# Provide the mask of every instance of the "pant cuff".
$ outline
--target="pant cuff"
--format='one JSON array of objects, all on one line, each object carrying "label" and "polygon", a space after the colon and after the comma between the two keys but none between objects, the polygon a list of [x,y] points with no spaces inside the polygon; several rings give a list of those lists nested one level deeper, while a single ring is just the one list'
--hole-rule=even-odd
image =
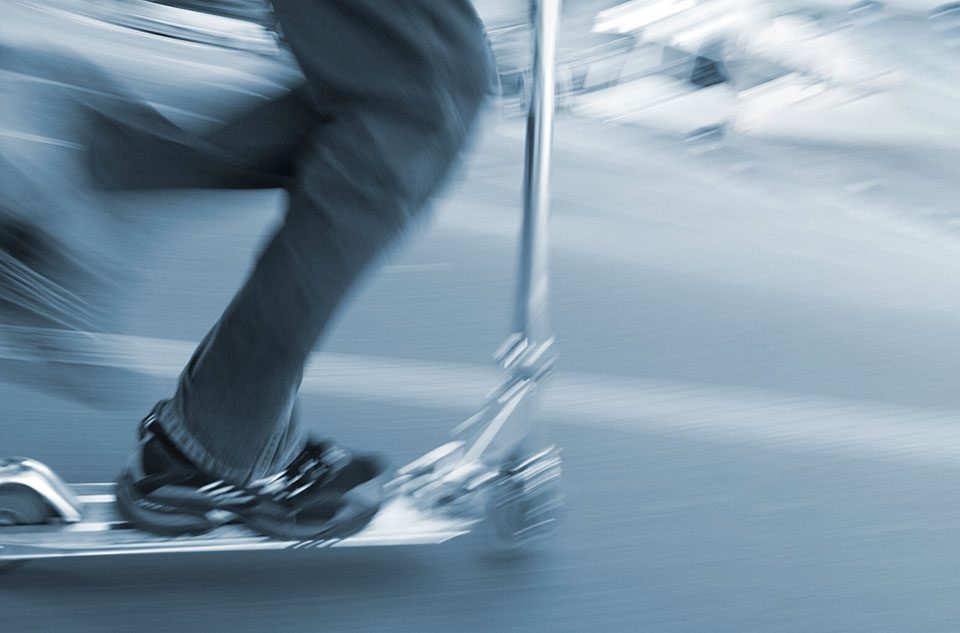
[{"label": "pant cuff", "polygon": [[156,413],[158,423],[168,437],[190,462],[205,472],[233,483],[242,485],[254,478],[264,476],[266,472],[275,461],[276,453],[282,438],[278,436],[271,439],[271,444],[267,446],[258,460],[248,465],[239,466],[228,462],[217,456],[185,426],[181,417],[175,411],[172,401],[164,401],[158,408]]}]

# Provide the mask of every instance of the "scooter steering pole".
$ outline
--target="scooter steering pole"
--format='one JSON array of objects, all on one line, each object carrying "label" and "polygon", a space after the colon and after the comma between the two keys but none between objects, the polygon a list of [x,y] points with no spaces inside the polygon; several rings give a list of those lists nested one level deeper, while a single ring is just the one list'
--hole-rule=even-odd
[{"label": "scooter steering pole", "polygon": [[523,204],[523,223],[514,330],[532,346],[551,340],[548,300],[549,279],[548,274],[547,234],[550,205],[550,180],[554,119],[556,104],[555,86],[556,50],[560,18],[561,0],[535,0],[531,3],[535,30],[533,61],[533,84],[527,122]]},{"label": "scooter steering pole", "polygon": [[529,393],[553,370],[555,358],[549,315],[548,224],[550,205],[550,178],[554,120],[556,105],[556,52],[562,0],[532,0],[531,6],[534,29],[531,97],[527,121],[523,189],[523,217],[513,332],[497,352],[497,358],[509,372],[509,377],[478,414],[462,425],[461,430],[481,424],[481,430],[468,445],[464,463],[491,463],[504,458],[504,452],[519,445],[531,432]]}]

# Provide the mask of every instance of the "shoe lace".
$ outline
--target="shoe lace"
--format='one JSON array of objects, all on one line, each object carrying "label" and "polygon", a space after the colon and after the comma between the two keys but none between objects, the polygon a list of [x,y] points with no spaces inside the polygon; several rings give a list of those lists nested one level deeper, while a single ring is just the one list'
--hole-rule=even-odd
[{"label": "shoe lace", "polygon": [[324,444],[309,444],[293,462],[281,471],[270,476],[250,482],[249,488],[262,495],[268,495],[279,501],[288,501],[331,480],[351,459],[348,452],[338,447]]}]

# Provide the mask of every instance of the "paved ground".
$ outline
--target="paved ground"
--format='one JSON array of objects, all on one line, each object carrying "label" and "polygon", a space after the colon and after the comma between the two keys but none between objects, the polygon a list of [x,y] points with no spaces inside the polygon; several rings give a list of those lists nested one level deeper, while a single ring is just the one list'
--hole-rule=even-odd
[{"label": "paved ground", "polygon": [[[565,449],[568,513],[554,548],[537,557],[507,564],[489,559],[480,543],[467,539],[432,548],[158,557],[37,563],[0,578],[0,628],[4,631],[303,631],[585,631],[955,631],[960,616],[957,481],[960,344],[960,250],[948,224],[953,184],[937,175],[947,162],[914,150],[864,150],[740,141],[708,153],[649,132],[605,128],[565,117],[559,124],[553,232],[555,322],[564,368],[546,393],[541,414]],[[406,459],[427,448],[473,409],[498,376],[486,361],[507,330],[517,227],[522,127],[515,121],[489,122],[462,174],[438,203],[434,219],[363,288],[342,316],[305,380],[303,410],[317,430]],[[136,377],[96,376],[97,386],[119,399],[105,412],[9,383],[0,388],[1,452],[37,456],[73,481],[111,478],[126,456],[137,416],[172,384],[179,362],[228,300],[277,213],[278,195],[259,193],[129,197],[70,204],[63,223],[93,223],[98,202],[115,210],[130,257],[116,330],[150,346]],[[192,47],[17,8],[4,17],[3,42],[42,50],[26,57],[4,55],[4,101],[12,93],[23,107],[3,109],[3,148],[31,160],[59,200],[73,192],[77,146],[60,124],[69,119],[60,97],[83,79],[36,82],[65,68],[49,44],[69,44],[154,101],[177,107],[185,121],[271,89],[262,78],[276,62]],[[26,381],[22,364],[5,372]],[[917,199],[928,212],[910,213]]]}]

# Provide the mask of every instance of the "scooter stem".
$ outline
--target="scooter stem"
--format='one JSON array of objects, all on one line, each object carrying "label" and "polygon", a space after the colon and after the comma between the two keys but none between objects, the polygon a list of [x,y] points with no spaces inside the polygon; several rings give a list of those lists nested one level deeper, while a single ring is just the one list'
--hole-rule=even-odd
[{"label": "scooter stem", "polygon": [[534,40],[531,100],[527,118],[525,164],[523,187],[523,221],[517,291],[513,330],[533,348],[551,338],[548,308],[548,291],[549,287],[547,241],[550,195],[551,152],[556,101],[555,84],[556,50],[562,0],[532,0],[532,9],[535,32]]},{"label": "scooter stem", "polygon": [[[548,309],[548,270],[547,233],[550,204],[550,175],[554,114],[556,105],[555,86],[556,47],[562,0],[530,0],[534,28],[532,86],[526,133],[522,232],[513,331],[494,356],[507,371],[506,379],[477,412],[452,431],[453,440],[400,469],[392,487],[411,496],[427,507],[477,513],[469,493],[499,480],[504,467],[511,468],[523,463],[523,449],[530,449],[531,442],[539,443],[530,412],[535,389],[553,370],[555,359]],[[558,467],[558,450],[552,446],[533,453],[536,462]]]},{"label": "scooter stem", "polygon": [[492,462],[500,460],[530,436],[533,426],[530,420],[530,395],[538,384],[552,372],[555,360],[549,314],[548,233],[551,157],[556,99],[556,51],[562,0],[532,0],[531,5],[534,26],[532,84],[526,133],[523,191],[523,218],[513,332],[496,353],[496,358],[509,372],[507,380],[479,412],[453,432],[480,427],[466,447],[464,462]]}]

